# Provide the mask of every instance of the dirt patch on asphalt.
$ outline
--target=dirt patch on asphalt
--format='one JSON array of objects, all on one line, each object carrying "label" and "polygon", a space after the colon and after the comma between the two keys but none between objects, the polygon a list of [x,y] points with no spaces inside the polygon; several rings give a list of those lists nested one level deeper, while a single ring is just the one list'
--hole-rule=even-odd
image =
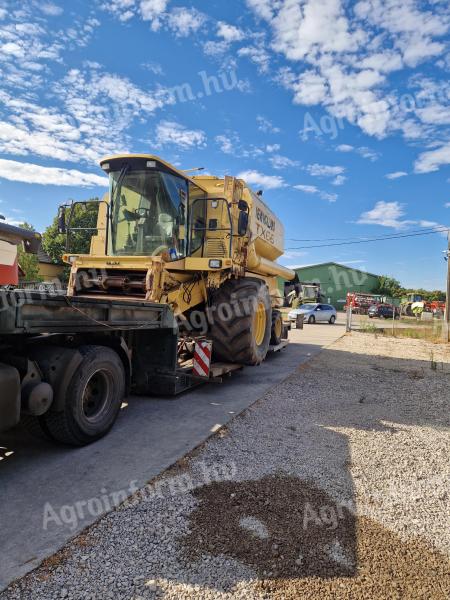
[{"label": "dirt patch on asphalt", "polygon": [[230,556],[255,569],[259,578],[257,589],[271,597],[285,600],[303,597],[326,598],[340,597],[389,599],[406,598],[444,599],[450,597],[450,561],[418,538],[404,540],[367,517],[356,518],[352,503],[338,503],[310,482],[286,475],[276,475],[254,481],[234,482],[219,482],[199,488],[193,492],[200,503],[190,516],[190,534],[181,541],[190,560],[195,561],[205,554]]}]

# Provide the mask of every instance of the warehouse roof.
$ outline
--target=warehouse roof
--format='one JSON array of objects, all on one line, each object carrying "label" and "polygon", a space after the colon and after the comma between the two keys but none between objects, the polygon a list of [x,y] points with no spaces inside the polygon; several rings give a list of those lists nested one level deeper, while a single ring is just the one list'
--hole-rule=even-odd
[{"label": "warehouse roof", "polygon": [[323,266],[332,265],[336,266],[368,275],[377,278],[381,276],[359,269],[343,264],[332,261],[327,262],[313,264],[309,264],[298,266],[292,270],[297,271],[307,268],[321,267]]}]

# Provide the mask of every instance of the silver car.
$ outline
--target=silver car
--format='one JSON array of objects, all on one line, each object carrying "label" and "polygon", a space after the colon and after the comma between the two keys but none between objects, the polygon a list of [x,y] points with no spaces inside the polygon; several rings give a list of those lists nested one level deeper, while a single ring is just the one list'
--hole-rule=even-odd
[{"label": "silver car", "polygon": [[331,324],[335,323],[337,315],[337,311],[333,306],[326,304],[315,303],[313,304],[304,304],[298,308],[291,310],[288,315],[289,321],[294,321],[297,319],[297,315],[303,315],[303,319],[305,323],[327,322]]}]

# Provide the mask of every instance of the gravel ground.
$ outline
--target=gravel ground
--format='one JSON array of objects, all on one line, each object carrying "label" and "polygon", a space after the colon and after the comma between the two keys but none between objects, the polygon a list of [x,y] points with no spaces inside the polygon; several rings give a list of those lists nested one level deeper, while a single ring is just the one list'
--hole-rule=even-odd
[{"label": "gravel ground", "polygon": [[450,491],[450,413],[449,409],[450,353],[446,346],[354,333],[339,340],[266,395],[204,445],[84,533],[32,573],[0,594],[0,599],[139,599],[143,598],[196,599],[397,598],[450,598]]}]

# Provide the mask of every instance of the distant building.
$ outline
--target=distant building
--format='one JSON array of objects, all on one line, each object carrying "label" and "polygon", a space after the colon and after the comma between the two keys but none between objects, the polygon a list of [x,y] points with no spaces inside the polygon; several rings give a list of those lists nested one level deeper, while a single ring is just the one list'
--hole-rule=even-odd
[{"label": "distant building", "polygon": [[307,265],[294,269],[300,282],[309,283],[319,283],[325,302],[333,305],[337,309],[341,309],[345,306],[347,292],[363,292],[370,293],[374,292],[377,288],[380,276],[370,273],[341,264],[333,262],[327,262],[311,265]]},{"label": "distant building", "polygon": [[56,263],[44,250],[41,245],[38,252],[39,270],[39,275],[41,279],[45,282],[49,282],[60,278],[63,272],[64,268],[64,263],[60,262]]}]

